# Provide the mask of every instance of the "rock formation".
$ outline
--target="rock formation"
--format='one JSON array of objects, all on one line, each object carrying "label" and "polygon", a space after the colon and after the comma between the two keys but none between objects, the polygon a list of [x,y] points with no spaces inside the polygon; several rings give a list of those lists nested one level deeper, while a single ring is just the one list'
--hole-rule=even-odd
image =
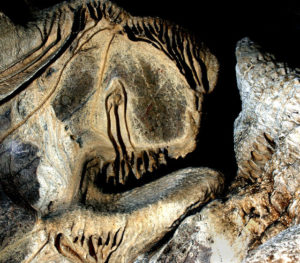
[{"label": "rock formation", "polygon": [[236,74],[242,102],[242,110],[234,125],[234,142],[238,169],[236,177],[223,196],[224,178],[221,174],[208,168],[187,168],[163,175],[160,168],[168,166],[170,159],[183,158],[196,149],[196,138],[199,132],[203,97],[214,89],[217,79],[219,66],[216,58],[203,43],[182,28],[162,19],[134,17],[108,0],[76,0],[63,2],[48,9],[37,11],[26,24],[16,24],[5,13],[0,13],[0,262],[87,262],[213,262],[299,262],[300,184],[299,170],[300,120],[299,70],[290,68],[247,38],[238,42],[236,52],[237,61]]},{"label": "rock formation", "polygon": [[[236,178],[229,188],[229,193],[221,200],[216,200],[207,205],[201,212],[183,221],[169,242],[155,253],[149,253],[140,258],[138,262],[210,262],[214,263],[225,262],[299,262],[299,236],[300,180],[299,172],[300,134],[299,126],[300,102],[300,87],[299,76],[300,70],[289,68],[285,63],[277,61],[275,57],[247,38],[238,42],[236,50],[237,64],[236,68],[237,80],[242,102],[242,110],[234,125],[234,139],[238,173]],[[280,232],[294,225],[288,231]]]},{"label": "rock formation", "polygon": [[256,263],[263,262],[267,263],[274,262],[287,262],[285,263],[300,262],[300,224],[289,228],[281,232],[276,236],[272,238],[260,246],[255,250],[251,252],[243,262],[244,263]]},{"label": "rock formation", "polygon": [[[131,262],[140,254],[148,250],[177,225],[192,210],[206,203],[222,191],[224,180],[222,175],[209,169],[195,168],[178,171],[161,178],[154,176],[161,165],[168,165],[168,160],[184,157],[195,149],[200,123],[203,94],[212,91],[217,81],[218,62],[206,46],[180,27],[157,18],[137,18],[106,0],[64,1],[48,9],[39,11],[25,24],[16,24],[4,14],[0,14],[0,226],[0,262]],[[140,186],[137,181],[147,179]]]}]

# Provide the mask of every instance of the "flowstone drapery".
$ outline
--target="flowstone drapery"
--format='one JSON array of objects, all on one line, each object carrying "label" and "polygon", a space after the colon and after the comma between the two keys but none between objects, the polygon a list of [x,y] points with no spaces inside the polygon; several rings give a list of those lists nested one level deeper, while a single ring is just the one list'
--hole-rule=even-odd
[{"label": "flowstone drapery", "polygon": [[[203,94],[212,91],[217,81],[218,63],[216,59],[205,46],[182,28],[160,19],[133,17],[125,11],[106,0],[67,1],[48,9],[37,12],[30,21],[23,25],[13,23],[4,13],[0,15],[0,176],[1,183],[0,222],[0,262],[131,262],[140,254],[148,250],[179,223],[187,213],[209,201],[222,191],[224,181],[223,176],[212,170],[204,168],[191,168],[175,172],[158,179],[155,172],[161,165],[168,165],[168,160],[183,157],[195,149],[199,129]],[[153,181],[131,189],[126,188],[144,177]]]}]

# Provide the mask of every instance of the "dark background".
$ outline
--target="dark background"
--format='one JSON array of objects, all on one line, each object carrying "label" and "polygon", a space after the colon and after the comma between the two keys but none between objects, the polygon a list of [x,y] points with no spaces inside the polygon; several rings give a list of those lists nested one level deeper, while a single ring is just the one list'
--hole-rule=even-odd
[{"label": "dark background", "polygon": [[[114,0],[117,4],[136,16],[158,16],[183,26],[193,32],[209,46],[219,59],[221,66],[219,81],[214,93],[207,96],[203,109],[203,115],[201,131],[199,137],[199,148],[185,160],[181,160],[170,163],[170,170],[188,166],[207,166],[221,170],[231,180],[236,173],[236,168],[233,147],[233,123],[240,110],[240,101],[235,78],[235,46],[237,41],[246,36],[259,43],[268,51],[275,53],[279,60],[287,61],[292,67],[300,65],[300,43],[299,39],[300,29],[300,1],[296,3],[289,1],[241,1],[237,2],[189,0],[180,1],[164,0]],[[17,22],[22,23],[28,19],[32,10],[46,7],[60,0],[11,0],[9,1],[1,1],[0,8]]]},{"label": "dark background", "polygon": [[221,67],[218,85],[213,93],[207,96],[204,104],[201,130],[199,136],[199,148],[186,159],[172,163],[174,169],[186,166],[206,166],[218,169],[225,174],[229,182],[236,174],[237,169],[233,149],[233,124],[241,109],[241,105],[235,77],[235,50],[236,42],[246,36],[259,43],[267,50],[275,54],[281,60],[288,62],[292,67],[300,66],[300,17],[300,2],[296,3],[287,1],[254,1],[256,0],[229,2],[231,1],[197,0],[171,1],[171,0],[132,1],[116,0],[118,4],[134,15],[143,16],[158,16],[179,24],[193,32],[208,45],[220,61]]},{"label": "dark background", "polygon": [[292,66],[300,66],[300,43],[298,35],[300,34],[300,0],[298,4],[288,1],[251,1],[245,1],[241,0],[234,3],[229,1],[198,0],[172,1],[168,0],[134,1],[117,0],[116,2],[134,15],[145,16],[158,16],[179,24],[190,30],[206,43],[216,55],[220,62],[221,66],[219,81],[215,91],[206,97],[203,109],[202,125],[199,137],[199,146],[197,151],[181,162],[173,162],[174,167],[190,165],[197,166],[206,166],[221,170],[230,181],[236,174],[236,168],[233,146],[233,123],[241,109],[240,99],[236,83],[235,72],[235,50],[236,42],[242,38],[247,36],[261,44],[266,50],[276,54],[279,60],[287,61]]}]

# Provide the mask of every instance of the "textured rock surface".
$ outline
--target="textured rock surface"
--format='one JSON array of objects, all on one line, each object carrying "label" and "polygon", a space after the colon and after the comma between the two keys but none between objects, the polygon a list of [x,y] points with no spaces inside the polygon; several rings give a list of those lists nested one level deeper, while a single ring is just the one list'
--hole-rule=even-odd
[{"label": "textured rock surface", "polygon": [[[99,201],[98,206],[78,206],[71,208],[67,211],[61,210],[44,217],[38,221],[34,229],[24,237],[25,241],[31,245],[26,259],[30,262],[45,262],[49,261],[60,262],[104,262],[132,262],[138,254],[144,252],[153,246],[180,222],[180,217],[210,200],[222,191],[223,177],[210,169],[200,168],[190,168],[175,172],[143,186],[114,196],[114,200],[107,203]],[[0,259],[4,262],[17,259],[10,252],[17,245],[13,244],[2,250]]]},{"label": "textured rock surface", "polygon": [[37,13],[26,25],[16,24],[4,14],[0,15],[0,262],[132,262],[140,255],[136,262],[247,262],[298,261],[299,227],[287,228],[299,222],[299,145],[300,141],[299,70],[290,68],[247,38],[237,44],[237,79],[242,101],[242,111],[235,123],[234,139],[238,173],[225,198],[211,202],[198,213],[184,220],[169,241],[164,246],[160,239],[169,237],[171,231],[193,210],[201,207],[222,192],[224,180],[220,174],[207,168],[189,168],[155,179],[160,167],[167,165],[170,159],[184,157],[195,149],[200,123],[203,95],[213,90],[217,80],[218,62],[206,47],[183,29],[160,19],[134,17],[106,0],[88,0],[84,1],[68,1]]},{"label": "textured rock surface", "polygon": [[66,1],[51,8],[37,12],[27,24],[16,24],[4,14],[0,14],[0,200],[0,262],[132,262],[137,255],[147,250],[171,230],[193,209],[207,202],[222,191],[223,177],[216,172],[206,169],[193,169],[181,171],[134,189],[126,188],[138,185],[138,179],[155,179],[156,170],[173,158],[184,157],[195,149],[197,136],[199,131],[203,94],[212,91],[217,81],[218,62],[205,45],[180,27],[157,18],[136,18],[108,1],[82,1]]},{"label": "textured rock surface", "polygon": [[[227,262],[242,262],[248,253],[263,243],[256,251],[247,258],[244,262],[298,262],[299,244],[299,227],[291,228],[285,232],[281,232],[290,226],[299,223],[300,179],[299,167],[300,139],[299,121],[300,105],[300,95],[299,70],[289,68],[285,63],[277,62],[274,56],[265,52],[257,45],[247,38],[238,42],[236,51],[237,63],[236,69],[238,85],[242,102],[242,110],[235,122],[234,131],[234,138],[236,157],[238,165],[238,175],[230,187],[229,192],[224,201],[216,200],[207,205],[201,212],[183,221],[169,242],[158,251],[140,257],[139,262],[210,262],[216,263]],[[276,237],[264,243],[275,235]],[[278,249],[272,256],[272,251]]]},{"label": "textured rock surface", "polygon": [[[243,109],[235,123],[235,148],[238,167],[238,180],[241,186],[250,181],[255,186],[259,185],[261,193],[265,192],[265,198],[260,198],[261,208],[257,212],[260,217],[264,216],[265,222],[263,227],[273,224],[261,237],[262,241],[273,235],[272,231],[281,225],[285,226],[291,223],[299,223],[300,188],[299,165],[299,146],[300,139],[299,120],[300,106],[299,102],[300,86],[300,69],[291,69],[282,62],[276,62],[276,58],[270,54],[263,52],[259,46],[248,39],[244,39],[238,43],[237,52],[237,79],[242,100]],[[262,199],[269,199],[265,205]],[[264,205],[268,215],[264,215]]]},{"label": "textured rock surface", "polygon": [[[221,218],[222,212],[218,210],[221,206],[217,200],[215,202],[208,204],[201,212],[187,218],[182,222],[174,234],[170,241],[157,250],[146,254],[140,257],[135,263],[148,263],[164,262],[168,263],[175,262],[215,263],[220,262],[241,262],[242,257],[235,253],[235,248],[232,247],[231,237],[230,233],[226,233],[226,230]],[[219,208],[215,209],[217,203]],[[235,246],[239,246],[238,242]]]},{"label": "textured rock surface", "polygon": [[250,254],[242,263],[257,263],[264,262],[268,263],[273,262],[278,262],[287,263],[300,262],[300,225],[296,225],[285,230],[276,236],[272,238],[252,252]]},{"label": "textured rock surface", "polygon": [[[239,235],[238,228],[242,229],[243,225],[237,225],[235,221],[226,221],[227,217],[223,212],[227,210],[226,203],[224,204],[219,200],[215,200],[203,208],[201,212],[187,218],[182,222],[170,240],[155,251],[143,255],[135,262],[138,263],[175,262],[179,263],[184,262],[207,263],[236,262],[242,262],[247,252],[248,248],[249,238],[247,234]],[[233,214],[232,217],[237,216]]]}]

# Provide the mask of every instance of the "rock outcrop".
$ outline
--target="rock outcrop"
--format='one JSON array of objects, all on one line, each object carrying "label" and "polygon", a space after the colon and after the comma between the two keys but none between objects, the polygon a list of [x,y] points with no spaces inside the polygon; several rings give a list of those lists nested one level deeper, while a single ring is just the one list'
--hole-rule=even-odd
[{"label": "rock outcrop", "polygon": [[258,263],[263,262],[267,263],[276,262],[289,263],[300,262],[300,224],[289,228],[283,231],[263,244],[253,251],[247,257],[242,263]]},{"label": "rock outcrop", "polygon": [[264,263],[278,262],[287,263],[300,262],[300,225],[296,225],[285,230],[281,232],[276,236],[272,238],[266,242],[250,253],[247,257],[242,263],[253,263],[266,262]]},{"label": "rock outcrop", "polygon": [[237,64],[236,69],[237,81],[243,109],[234,124],[234,143],[238,169],[236,177],[223,196],[224,176],[210,168],[190,168],[164,173],[171,159],[183,158],[195,150],[199,132],[204,94],[212,92],[217,82],[219,65],[217,59],[204,44],[183,28],[158,18],[134,17],[108,0],[75,0],[63,2],[48,9],[37,11],[27,24],[17,24],[4,14],[0,12],[0,262],[88,262],[156,262],[243,263],[266,262],[299,262],[300,184],[300,70],[290,68],[247,38],[238,42],[236,50]]},{"label": "rock outcrop", "polygon": [[17,24],[4,14],[0,14],[0,233],[0,262],[131,262],[140,254],[148,250],[179,223],[190,211],[202,205],[222,192],[224,181],[223,176],[213,170],[202,168],[193,168],[168,174],[161,178],[157,174],[160,168],[167,165],[170,159],[183,158],[195,149],[200,124],[203,95],[213,90],[218,76],[218,61],[205,45],[181,27],[158,18],[148,18],[134,17],[108,0],[77,0],[63,2],[48,9],[39,11],[25,24]]}]

